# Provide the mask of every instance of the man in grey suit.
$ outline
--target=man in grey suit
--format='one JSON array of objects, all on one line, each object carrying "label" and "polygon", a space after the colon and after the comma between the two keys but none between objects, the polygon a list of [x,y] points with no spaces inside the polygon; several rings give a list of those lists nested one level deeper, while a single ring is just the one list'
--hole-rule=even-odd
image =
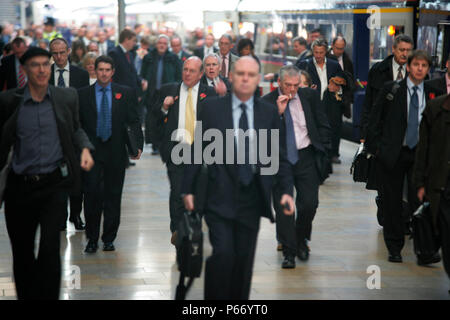
[{"label": "man in grey suit", "polygon": [[[80,187],[80,167],[87,172],[94,166],[90,151],[94,148],[79,123],[78,98],[77,92],[71,88],[57,88],[49,84],[51,69],[49,52],[40,48],[32,47],[19,59],[28,77],[28,83],[24,88],[10,90],[0,94],[0,169],[6,165],[8,154],[13,151],[11,166],[4,193],[6,225],[12,248],[14,276],[18,299],[58,299],[61,279],[60,244],[60,236],[59,229],[63,215],[64,194]],[[35,238],[38,224],[40,228],[40,241],[37,259],[34,254]],[[81,149],[81,160],[76,154],[75,148]]]},{"label": "man in grey suit", "polygon": [[233,44],[231,36],[227,34],[223,34],[219,40],[219,52],[218,52],[220,59],[220,75],[225,78],[228,78],[231,69],[233,64],[237,61],[239,57],[230,52],[233,46]]}]

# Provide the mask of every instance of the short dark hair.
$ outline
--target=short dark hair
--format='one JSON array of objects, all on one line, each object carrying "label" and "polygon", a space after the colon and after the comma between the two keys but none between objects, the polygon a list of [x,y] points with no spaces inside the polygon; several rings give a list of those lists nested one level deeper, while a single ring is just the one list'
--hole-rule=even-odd
[{"label": "short dark hair", "polygon": [[95,61],[95,69],[97,69],[99,63],[106,63],[111,65],[112,69],[114,69],[114,62],[112,58],[108,56],[104,55],[100,55]]},{"label": "short dark hair", "polygon": [[50,60],[51,56],[50,52],[46,50],[39,47],[32,47],[26,51],[19,60],[21,64],[21,65],[25,65],[26,61],[34,57],[39,56],[45,56],[49,58]]},{"label": "short dark hair", "polygon": [[240,56],[240,54],[241,50],[248,46],[250,46],[251,50],[254,50],[254,46],[253,41],[247,38],[243,38],[239,40],[237,47],[237,51]]},{"label": "short dark hair", "polygon": [[396,48],[399,43],[402,42],[410,43],[413,47],[414,46],[414,42],[412,38],[410,36],[403,34],[399,34],[401,35],[397,35],[394,39],[393,47]]},{"label": "short dark hair", "polygon": [[413,59],[422,60],[426,60],[428,64],[428,66],[431,66],[432,64],[432,60],[431,58],[426,51],[422,50],[414,50],[408,57],[407,64],[409,67]]},{"label": "short dark hair", "polygon": [[17,47],[18,47],[23,44],[26,45],[26,44],[25,40],[21,37],[16,37],[16,39],[15,37],[13,41],[12,39],[11,45]]},{"label": "short dark hair", "polygon": [[336,41],[341,40],[343,40],[345,45],[346,45],[346,41],[344,37],[340,36],[336,36],[332,41],[332,45],[334,45]]},{"label": "short dark hair", "polygon": [[298,36],[300,37],[297,37],[293,38],[292,43],[296,42],[300,43],[298,44],[306,47],[307,46],[307,42],[305,38]]},{"label": "short dark hair", "polygon": [[125,40],[130,39],[136,36],[136,33],[134,31],[127,29],[125,29],[121,31],[119,37],[119,43],[123,43]]},{"label": "short dark hair", "polygon": [[50,41],[49,46],[50,50],[52,45],[52,44],[58,41],[63,42],[66,46],[67,51],[69,48],[68,42],[63,38],[61,37],[57,37],[59,38],[54,38],[54,39]]},{"label": "short dark hair", "polygon": [[316,28],[314,29],[309,32],[310,34],[313,33],[318,33],[322,35],[321,29],[320,28]]}]

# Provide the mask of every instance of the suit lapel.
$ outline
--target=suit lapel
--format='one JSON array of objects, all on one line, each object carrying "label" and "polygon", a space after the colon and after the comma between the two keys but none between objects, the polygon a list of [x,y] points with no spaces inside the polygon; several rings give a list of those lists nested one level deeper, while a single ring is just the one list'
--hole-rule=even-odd
[{"label": "suit lapel", "polygon": [[93,122],[93,127],[96,128],[97,128],[97,118],[98,114],[97,113],[97,105],[95,89],[95,84],[94,84],[90,86],[89,91],[89,97],[88,101],[90,102],[90,106],[89,107],[92,113],[93,117],[92,116]]},{"label": "suit lapel", "polygon": [[64,122],[64,117],[61,110],[60,105],[55,101],[60,101],[58,94],[56,90],[53,89],[56,87],[52,86],[49,86],[50,94],[50,100],[54,110],[56,119],[58,123],[63,124]]},{"label": "suit lapel", "polygon": [[406,78],[400,82],[400,87],[398,90],[399,97],[400,101],[399,103],[401,107],[401,112],[402,126],[404,126],[404,130],[406,131],[408,117],[407,104],[407,97],[408,91],[406,82]]},{"label": "suit lapel", "polygon": [[298,92],[298,93],[302,107],[304,114],[306,125],[309,135],[312,131],[311,125],[312,125],[314,117],[313,116],[311,107],[309,103],[308,99],[306,99],[302,93],[302,89],[301,88]]},{"label": "suit lapel", "polygon": [[317,72],[316,68],[312,59],[312,57],[309,63],[308,62],[309,68],[309,72],[313,80],[313,84],[314,83],[314,79],[317,84],[317,88],[319,91],[319,93],[321,89],[321,85],[320,78]]},{"label": "suit lapel", "polygon": [[111,121],[112,129],[114,129],[115,118],[116,119],[120,118],[119,116],[118,118],[119,110],[118,99],[116,99],[116,95],[120,94],[122,93],[117,90],[118,89],[113,82],[112,84],[111,82],[111,93],[112,91],[111,100],[112,98],[111,105]]},{"label": "suit lapel", "polygon": [[49,82],[49,84],[53,85],[55,84],[54,79],[54,64],[55,66],[54,62],[51,67],[51,74]]}]

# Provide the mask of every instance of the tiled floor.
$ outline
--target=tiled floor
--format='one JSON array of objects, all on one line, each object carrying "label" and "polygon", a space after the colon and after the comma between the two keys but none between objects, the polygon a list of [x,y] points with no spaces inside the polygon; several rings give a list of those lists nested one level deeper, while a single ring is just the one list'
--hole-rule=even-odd
[{"label": "tiled floor", "polygon": [[[281,270],[282,255],[275,250],[275,225],[264,219],[260,230],[250,299],[449,299],[450,283],[440,263],[430,267],[420,267],[416,265],[412,247],[412,240],[407,240],[403,252],[404,264],[387,263],[387,255],[382,236],[382,230],[377,223],[375,213],[374,192],[365,190],[362,184],[354,184],[349,173],[350,163],[357,146],[344,140],[341,147],[343,164],[334,166],[335,172],[320,189],[320,205],[314,222],[310,260],[306,263],[297,260],[297,268],[292,270]],[[115,252],[104,252],[100,250],[94,255],[85,255],[83,251],[86,241],[84,233],[74,231],[73,225],[69,223],[67,232],[61,232],[61,253],[65,274],[60,299],[173,299],[179,275],[175,262],[175,251],[170,242],[168,210],[169,187],[165,169],[158,156],[150,155],[150,149],[146,149],[142,159],[132,168],[127,171],[123,197],[121,222]],[[0,299],[15,299],[10,248],[2,210],[0,213]],[[371,274],[367,273],[368,266],[377,265],[381,272],[381,289],[368,290],[367,281]],[[196,280],[188,296],[189,299],[203,299],[203,278]],[[209,255],[211,249],[206,236],[205,255]],[[78,271],[80,282],[74,280]]]}]

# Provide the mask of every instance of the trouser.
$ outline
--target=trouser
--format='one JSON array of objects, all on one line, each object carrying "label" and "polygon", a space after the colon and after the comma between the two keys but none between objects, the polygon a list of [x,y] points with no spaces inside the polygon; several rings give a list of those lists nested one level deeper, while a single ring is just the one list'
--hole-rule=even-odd
[{"label": "trouser", "polygon": [[406,178],[408,186],[408,201],[410,208],[410,212],[414,212],[420,205],[412,179],[412,174],[414,162],[415,152],[407,147],[402,147],[399,158],[392,171],[384,168],[380,171],[382,175],[381,184],[383,198],[381,202],[384,219],[383,232],[384,238],[388,251],[392,254],[399,254],[404,246],[404,238],[405,218],[403,215],[403,186]]},{"label": "trouser", "polygon": [[299,161],[293,166],[294,180],[294,184],[297,192],[296,199],[297,218],[295,222],[295,215],[288,216],[283,213],[283,209],[280,204],[282,194],[278,185],[275,186],[273,191],[274,207],[276,214],[276,226],[277,238],[283,246],[283,255],[295,255],[298,247],[304,245],[305,240],[311,240],[312,226],[312,222],[315,216],[318,205],[318,194],[320,181],[315,162],[315,152],[312,146],[299,150]]},{"label": "trouser", "polygon": [[70,219],[73,220],[81,215],[83,199],[83,194],[81,190],[79,193],[67,194],[64,197],[64,215],[63,226],[64,226],[66,222],[69,215],[67,208],[68,206],[68,202],[69,200],[70,208]]},{"label": "trouser", "polygon": [[450,199],[442,195],[440,199],[438,218],[438,227],[440,236],[442,256],[444,268],[449,278],[450,278]]},{"label": "trouser", "polygon": [[[18,299],[48,299],[55,300],[59,299],[61,275],[60,248],[60,226],[63,215],[63,208],[65,189],[58,188],[57,184],[61,181],[61,177],[56,175],[34,182],[24,180],[23,176],[15,175],[12,171],[8,178],[8,183],[5,192],[5,218],[7,230],[11,243],[13,259],[13,270],[16,289]],[[40,229],[40,239],[37,257],[35,255],[35,239],[38,225]]]},{"label": "trouser", "polygon": [[84,178],[84,209],[86,221],[86,235],[89,240],[96,243],[99,240],[101,216],[103,212],[103,228],[102,241],[105,243],[114,241],[116,237],[120,222],[121,202],[123,186],[125,174],[125,166],[115,167],[111,166],[106,162],[96,159],[93,167],[90,171],[85,173]]},{"label": "trouser", "polygon": [[326,112],[331,129],[331,157],[339,157],[339,150],[341,137],[343,108],[342,102],[336,101],[330,95],[333,93],[324,94],[324,99],[322,103],[324,103]]},{"label": "trouser", "polygon": [[205,276],[204,291],[206,300],[245,300],[249,299],[253,266],[256,248],[257,238],[259,227],[261,200],[256,183],[252,183],[249,187],[245,187],[239,190],[239,195],[237,216],[231,219],[218,216],[217,214],[206,211],[205,220],[209,229],[209,236],[213,251],[211,256],[207,258],[205,268]]},{"label": "trouser", "polygon": [[174,233],[178,227],[179,222],[185,210],[184,204],[182,200],[180,192],[182,179],[183,178],[184,168],[183,164],[178,165],[168,162],[166,166],[167,166],[167,170],[170,186],[169,208],[170,214],[170,231]]}]

